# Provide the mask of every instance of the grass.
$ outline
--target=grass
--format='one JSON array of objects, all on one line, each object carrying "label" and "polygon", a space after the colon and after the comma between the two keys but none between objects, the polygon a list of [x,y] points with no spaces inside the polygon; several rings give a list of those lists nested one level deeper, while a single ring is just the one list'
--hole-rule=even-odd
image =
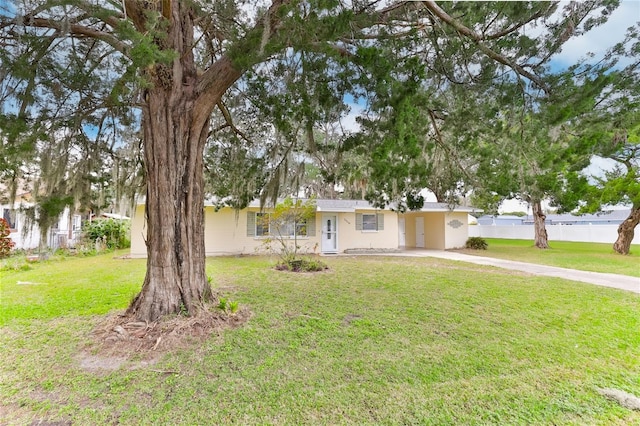
[{"label": "grass", "polygon": [[611,244],[558,241],[550,241],[550,249],[542,250],[536,248],[531,240],[491,239],[487,237],[488,250],[459,250],[467,254],[562,267],[588,271],[619,274],[640,277],[640,246],[634,244],[629,255],[624,256],[614,252]]},{"label": "grass", "polygon": [[271,260],[261,257],[209,258],[206,271],[229,298],[251,308],[255,316],[242,328],[225,331],[196,347],[167,354],[151,366],[135,366],[135,358],[117,371],[91,372],[80,368],[78,357],[89,334],[106,312],[125,308],[144,275],[144,261],[116,259],[111,255],[38,264],[28,271],[3,271],[1,283],[2,325],[0,329],[0,424],[71,422],[75,424],[383,424],[483,425],[490,424],[640,424],[640,414],[623,408],[596,393],[599,387],[615,387],[640,396],[640,333],[640,296],[621,291],[436,259],[353,257],[324,258],[331,270],[313,275],[274,271]]}]

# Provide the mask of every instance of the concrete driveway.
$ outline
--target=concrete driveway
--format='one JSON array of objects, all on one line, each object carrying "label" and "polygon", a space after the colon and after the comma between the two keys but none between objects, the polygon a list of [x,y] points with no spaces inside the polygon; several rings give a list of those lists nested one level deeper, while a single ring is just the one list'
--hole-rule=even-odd
[{"label": "concrete driveway", "polygon": [[438,258],[484,265],[530,273],[536,275],[554,277],[624,290],[640,294],[640,278],[623,275],[592,272],[514,261],[471,255],[449,251],[413,249],[397,253],[381,253],[379,255],[413,257],[433,257]]}]

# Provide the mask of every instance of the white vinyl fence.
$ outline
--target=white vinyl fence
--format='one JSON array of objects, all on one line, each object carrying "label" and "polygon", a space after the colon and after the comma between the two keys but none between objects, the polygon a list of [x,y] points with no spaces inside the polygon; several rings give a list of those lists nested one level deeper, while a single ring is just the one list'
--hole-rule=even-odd
[{"label": "white vinyl fence", "polygon": [[[609,243],[613,244],[617,238],[617,231],[618,225],[546,225],[549,241],[567,241],[586,242]],[[514,225],[508,226],[486,225],[469,225],[469,237],[475,237],[510,239],[534,239],[534,229],[533,225]],[[640,229],[637,229],[632,244],[640,244]]]}]

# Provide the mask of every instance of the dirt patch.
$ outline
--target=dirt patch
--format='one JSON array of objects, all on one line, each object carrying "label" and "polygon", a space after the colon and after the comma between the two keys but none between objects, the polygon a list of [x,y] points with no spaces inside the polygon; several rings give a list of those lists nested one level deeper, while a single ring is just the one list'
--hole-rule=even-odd
[{"label": "dirt patch", "polygon": [[219,335],[222,330],[240,327],[248,321],[252,312],[246,307],[242,307],[235,313],[224,312],[214,306],[205,306],[192,316],[178,315],[167,317],[151,323],[138,321],[120,313],[109,315],[91,332],[89,341],[77,358],[80,368],[95,372],[116,370],[122,368],[136,369],[155,363],[163,354],[177,350],[190,348],[203,342],[213,335]]},{"label": "dirt patch", "polygon": [[123,357],[92,355],[84,352],[79,355],[77,359],[81,368],[85,370],[94,371],[111,371],[118,370],[127,360],[127,358]]},{"label": "dirt patch", "polygon": [[628,409],[633,410],[640,411],[640,398],[632,394],[626,392],[622,390],[611,388],[606,388],[602,389],[597,389],[598,393],[604,396],[617,402],[622,406]]},{"label": "dirt patch", "polygon": [[356,314],[349,314],[344,317],[342,322],[341,323],[342,326],[347,326],[351,324],[354,321],[362,318],[362,315]]},{"label": "dirt patch", "polygon": [[71,420],[57,419],[58,420],[38,418],[33,413],[19,405],[15,404],[5,405],[0,402],[0,424],[16,424],[34,426],[71,426],[72,424]]}]

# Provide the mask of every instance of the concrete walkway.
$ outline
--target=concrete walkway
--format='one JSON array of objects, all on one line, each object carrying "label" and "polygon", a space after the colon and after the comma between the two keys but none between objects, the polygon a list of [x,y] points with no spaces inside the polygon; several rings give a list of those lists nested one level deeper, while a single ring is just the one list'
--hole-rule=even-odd
[{"label": "concrete walkway", "polygon": [[525,272],[537,275],[561,278],[576,281],[597,285],[625,290],[640,294],[640,278],[623,275],[592,272],[514,261],[470,255],[450,251],[428,250],[421,250],[409,250],[398,253],[380,253],[380,255],[412,257],[432,257],[465,262]]}]

